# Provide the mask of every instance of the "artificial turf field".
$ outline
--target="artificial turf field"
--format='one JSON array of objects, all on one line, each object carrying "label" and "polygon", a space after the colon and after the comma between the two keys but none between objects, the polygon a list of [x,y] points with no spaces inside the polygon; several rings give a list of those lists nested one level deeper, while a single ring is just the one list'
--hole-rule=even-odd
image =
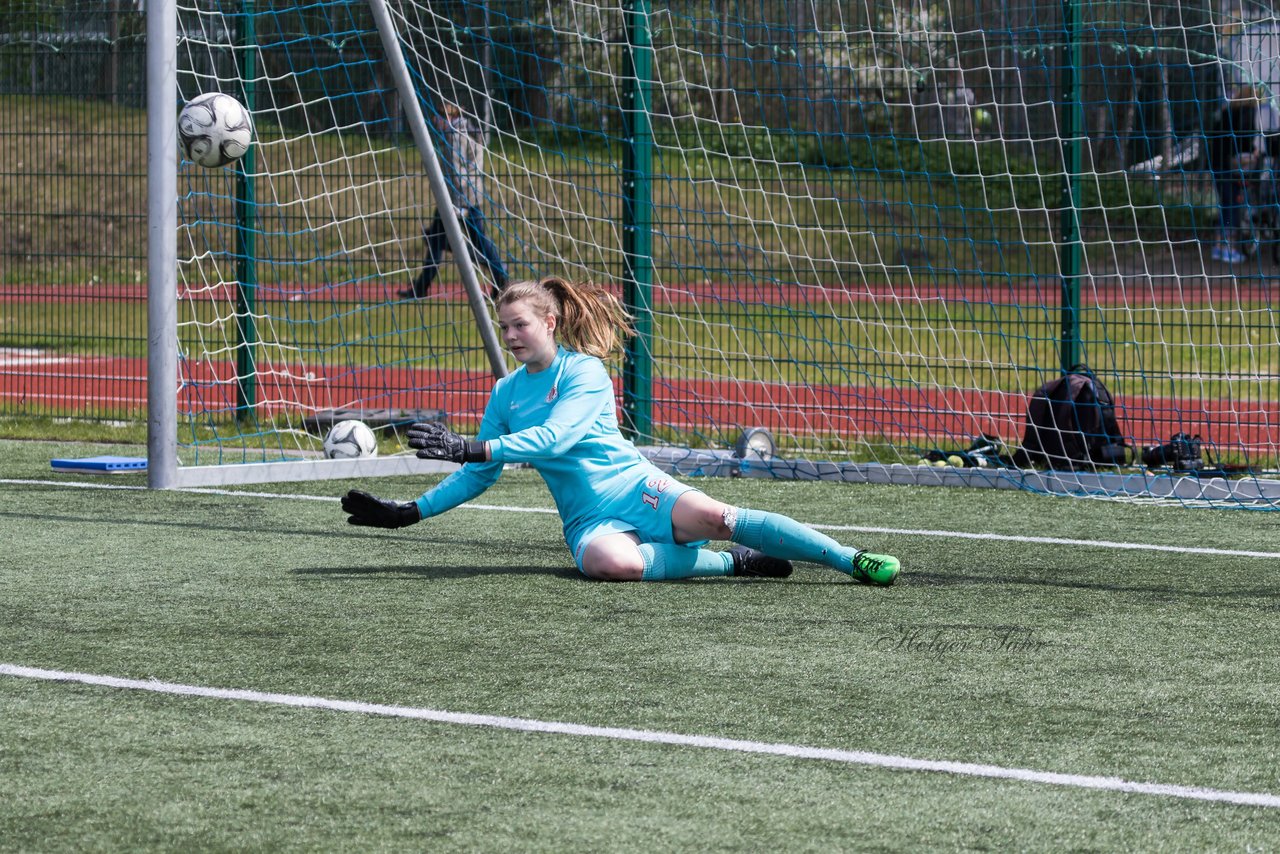
[{"label": "artificial turf field", "polygon": [[[608,585],[579,578],[550,511],[550,496],[531,471],[511,471],[473,506],[395,533],[348,528],[335,501],[351,482],[250,486],[239,490],[159,493],[130,488],[142,478],[52,475],[51,457],[140,452],[139,448],[0,441],[0,850],[187,850],[642,851],[675,850],[1274,850],[1280,837],[1280,665],[1277,661],[1280,514],[1133,506],[999,491],[730,480],[696,481],[719,499],[788,513],[841,539],[899,555],[905,573],[891,589],[864,588],[827,569],[803,564],[791,579]],[[413,498],[433,479],[362,484],[387,497]]]}]

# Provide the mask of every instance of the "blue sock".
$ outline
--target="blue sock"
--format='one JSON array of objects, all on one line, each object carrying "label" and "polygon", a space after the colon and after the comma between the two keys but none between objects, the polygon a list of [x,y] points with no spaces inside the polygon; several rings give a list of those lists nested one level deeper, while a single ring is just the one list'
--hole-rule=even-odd
[{"label": "blue sock", "polygon": [[727,552],[717,552],[702,548],[695,549],[678,545],[654,543],[643,543],[638,546],[644,565],[642,580],[647,581],[673,580],[693,577],[726,576],[732,573],[732,556]]},{"label": "blue sock", "polygon": [[736,512],[736,521],[732,529],[734,542],[748,546],[776,558],[806,561],[825,565],[846,573],[850,573],[856,549],[842,545],[819,531],[780,514],[766,511],[738,508]]}]

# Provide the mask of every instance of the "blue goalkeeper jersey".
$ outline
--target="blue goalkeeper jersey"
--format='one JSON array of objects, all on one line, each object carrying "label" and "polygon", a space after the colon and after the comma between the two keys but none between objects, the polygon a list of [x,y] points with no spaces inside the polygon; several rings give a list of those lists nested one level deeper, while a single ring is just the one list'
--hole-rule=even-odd
[{"label": "blue goalkeeper jersey", "polygon": [[489,443],[491,461],[467,464],[416,500],[422,519],[447,511],[481,494],[499,478],[504,463],[530,463],[545,480],[564,524],[565,537],[591,520],[611,518],[610,507],[624,501],[631,503],[636,480],[662,474],[619,431],[613,385],[602,360],[561,347],[548,370],[530,374],[524,365],[496,383],[487,405],[477,438]]}]

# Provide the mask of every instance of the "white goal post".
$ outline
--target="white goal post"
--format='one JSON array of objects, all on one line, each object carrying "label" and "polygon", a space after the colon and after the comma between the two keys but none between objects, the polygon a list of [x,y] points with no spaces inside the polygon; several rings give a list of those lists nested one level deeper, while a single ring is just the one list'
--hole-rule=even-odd
[{"label": "white goal post", "polygon": [[[456,470],[456,464],[418,459],[410,453],[352,459],[298,459],[179,466],[177,435],[177,321],[178,267],[176,258],[177,210],[176,174],[179,153],[174,105],[177,99],[177,5],[166,1],[148,6],[148,154],[149,287],[148,292],[148,484],[159,489],[235,484],[418,475]],[[454,209],[436,149],[426,124],[384,0],[368,0],[413,138],[429,180],[431,193],[455,258],[493,377],[500,378],[508,372],[463,230]]]}]

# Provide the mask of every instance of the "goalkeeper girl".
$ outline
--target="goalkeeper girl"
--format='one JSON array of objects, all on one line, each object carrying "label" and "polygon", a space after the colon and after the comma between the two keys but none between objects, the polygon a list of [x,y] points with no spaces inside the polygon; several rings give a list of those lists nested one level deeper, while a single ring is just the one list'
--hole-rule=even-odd
[{"label": "goalkeeper girl", "polygon": [[[602,360],[621,352],[624,338],[635,334],[618,299],[600,286],[549,278],[512,284],[498,297],[497,308],[502,338],[520,367],[495,384],[475,440],[460,436],[439,423],[413,423],[406,435],[419,457],[465,464],[413,502],[388,501],[355,489],[344,496],[341,504],[353,525],[396,529],[436,516],[478,496],[499,479],[504,463],[529,462],[544,478],[562,519],[565,539],[581,572],[594,579],[619,581],[660,580],[729,575],[784,577],[792,572],[792,559],[824,564],[868,585],[891,585],[899,572],[898,559],[843,546],[828,536],[781,514],[726,505],[680,482],[651,464],[619,431],[613,385]],[[724,552],[702,548],[711,540],[732,541],[736,546]]]}]

